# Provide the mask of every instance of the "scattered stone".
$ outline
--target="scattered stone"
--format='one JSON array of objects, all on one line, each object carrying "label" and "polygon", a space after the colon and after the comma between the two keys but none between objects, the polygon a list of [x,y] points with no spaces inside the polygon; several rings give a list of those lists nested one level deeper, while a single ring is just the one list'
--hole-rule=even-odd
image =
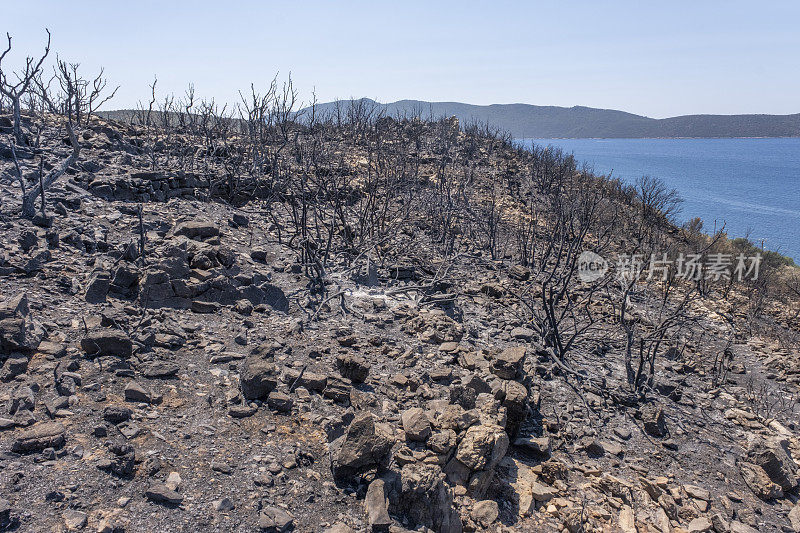
[{"label": "scattered stone", "polygon": [[497,519],[499,515],[499,507],[496,501],[490,500],[482,500],[475,504],[471,512],[471,517],[477,524],[483,528],[487,528],[493,524]]},{"label": "scattered stone", "polygon": [[364,358],[357,355],[351,354],[340,354],[336,359],[337,366],[342,376],[350,380],[354,383],[363,383],[366,379],[368,375],[370,366]]},{"label": "scattered stone", "polygon": [[98,271],[93,273],[88,283],[85,295],[85,300],[89,303],[97,304],[105,302],[111,283],[111,276],[109,272],[105,271]]},{"label": "scattered stone", "polygon": [[81,347],[89,356],[114,356],[126,358],[131,356],[133,347],[132,341],[125,332],[113,329],[109,329],[91,332],[85,338],[81,340]]},{"label": "scattered stone", "polygon": [[713,524],[708,518],[704,517],[697,517],[692,520],[688,525],[687,529],[688,533],[706,533],[712,530]]},{"label": "scattered stone", "polygon": [[37,451],[41,451],[47,448],[58,448],[62,447],[65,441],[65,428],[61,423],[55,422],[38,423],[33,427],[22,432],[12,444],[12,451],[19,453],[28,453]]},{"label": "scattered stone", "polygon": [[241,365],[240,372],[240,382],[242,393],[245,399],[251,400],[258,399],[264,399],[276,388],[278,381],[278,372],[276,366],[270,361],[262,359],[256,356],[248,356]]},{"label": "scattered stone", "polygon": [[64,512],[63,516],[66,528],[71,531],[82,529],[86,526],[88,521],[87,515],[85,512],[69,509]]},{"label": "scattered stone", "polygon": [[273,391],[268,394],[267,403],[270,408],[281,413],[287,413],[291,412],[293,404],[292,398],[286,394],[277,391]]},{"label": "scattered stone", "polygon": [[771,481],[780,486],[784,492],[789,492],[797,486],[797,466],[791,458],[789,454],[780,441],[774,438],[768,439],[757,437],[749,439],[747,453],[748,461],[761,467],[765,472]]},{"label": "scattered stone", "polygon": [[400,478],[401,489],[396,511],[401,516],[408,520],[410,525],[415,528],[422,526],[429,528],[440,533],[457,533],[462,531],[462,524],[457,512],[453,508],[452,496],[445,483],[445,475],[439,466],[434,464],[410,463],[401,467]]},{"label": "scattered stone", "polygon": [[542,437],[540,438],[518,438],[514,440],[513,445],[524,451],[524,452],[540,458],[548,458],[551,453],[551,445],[549,437]]},{"label": "scattered stone", "polygon": [[144,403],[155,403],[154,401],[155,397],[152,392],[137,382],[134,381],[127,384],[124,390],[124,396],[126,401]]},{"label": "scattered stone", "polygon": [[216,500],[211,503],[215,511],[220,512],[228,512],[232,511],[235,507],[233,501],[229,498],[221,498],[223,499]]},{"label": "scattered stone", "polygon": [[192,239],[204,239],[212,237],[219,236],[220,233],[218,228],[212,224],[206,222],[196,221],[180,223],[176,228],[174,234],[177,235],[182,235]]},{"label": "scattered stone", "polygon": [[505,349],[493,360],[491,370],[494,374],[503,379],[512,380],[516,378],[521,369],[527,351],[524,346],[518,346]]},{"label": "scattered stone", "polygon": [[259,518],[259,528],[268,533],[282,533],[290,531],[294,528],[294,518],[286,511],[278,507],[268,506],[262,509]]},{"label": "scattered stone", "polygon": [[124,406],[105,406],[103,413],[103,419],[113,424],[118,424],[126,421],[130,419],[132,414],[132,410]]},{"label": "scattered stone", "polygon": [[145,496],[150,500],[154,502],[170,505],[179,505],[183,500],[183,496],[171,489],[163,483],[153,483],[145,492]]},{"label": "scattered stone", "polygon": [[644,429],[651,436],[659,438],[667,436],[667,428],[665,418],[663,412],[663,408],[659,406],[647,406],[641,409],[641,417]]},{"label": "scattered stone", "polygon": [[743,479],[747,485],[758,498],[766,501],[783,497],[783,491],[780,485],[773,482],[765,471],[761,466],[746,462],[739,462],[739,469]]}]

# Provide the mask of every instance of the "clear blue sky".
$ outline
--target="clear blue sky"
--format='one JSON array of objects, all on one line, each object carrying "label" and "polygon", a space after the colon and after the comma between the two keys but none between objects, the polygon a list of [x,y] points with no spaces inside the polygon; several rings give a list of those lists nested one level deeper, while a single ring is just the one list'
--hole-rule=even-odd
[{"label": "clear blue sky", "polygon": [[404,98],[481,104],[517,102],[548,105],[612,108],[657,117],[696,113],[800,113],[800,2],[680,1],[466,2],[340,2],[134,1],[35,1],[9,0],[3,3],[0,31],[9,31],[14,39],[16,61],[25,53],[39,53],[48,26],[53,35],[53,50],[91,71],[103,65],[110,80],[123,86],[109,108],[126,108],[147,97],[147,83],[157,74],[160,92],[180,93],[193,81],[198,95],[235,102],[238,89],[266,85],[275,74],[291,74],[305,101],[315,88],[319,101],[364,96],[387,102]]}]

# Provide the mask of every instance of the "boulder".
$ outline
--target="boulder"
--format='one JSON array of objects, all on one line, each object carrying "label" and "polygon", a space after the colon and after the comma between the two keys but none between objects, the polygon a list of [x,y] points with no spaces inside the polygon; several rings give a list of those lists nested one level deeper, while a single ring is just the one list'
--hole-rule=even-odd
[{"label": "boulder", "polygon": [[496,375],[502,379],[511,380],[515,379],[520,372],[526,355],[526,347],[521,346],[507,348],[497,355],[492,362],[491,371]]},{"label": "boulder", "polygon": [[754,436],[749,439],[747,453],[747,460],[763,469],[771,481],[780,486],[784,493],[793,490],[797,485],[797,466],[792,459],[781,441],[775,438],[765,438],[758,436]]},{"label": "boulder", "polygon": [[12,444],[12,451],[18,453],[25,453],[41,451],[47,448],[59,448],[65,443],[65,428],[61,423],[55,422],[47,422],[38,424],[22,432]]},{"label": "boulder", "polygon": [[290,531],[294,528],[294,518],[286,511],[278,507],[270,506],[265,506],[262,510],[259,516],[259,520],[258,524],[260,529],[268,533],[284,533]]},{"label": "boulder", "polygon": [[126,358],[131,356],[133,347],[132,341],[126,333],[120,330],[112,329],[105,329],[91,332],[81,340],[81,347],[89,356],[114,356]]},{"label": "boulder", "polygon": [[202,240],[212,237],[219,236],[220,232],[218,228],[214,225],[212,223],[199,221],[183,222],[177,226],[174,232],[175,235],[182,235],[192,239],[198,239]]},{"label": "boulder", "polygon": [[331,444],[332,456],[332,467],[336,478],[343,481],[347,480],[362,471],[386,465],[389,458],[389,453],[393,444],[386,432],[375,425],[374,415],[368,412],[360,412],[354,418],[348,427],[344,435],[340,437]]},{"label": "boulder", "polygon": [[446,476],[438,465],[422,463],[410,463],[403,466],[400,472],[400,492],[395,512],[409,521],[412,527],[417,528],[424,526],[440,533],[460,533],[462,529],[462,524],[457,512],[453,508],[452,496],[445,482]]},{"label": "boulder", "polygon": [[376,532],[381,531],[389,531],[392,521],[389,515],[389,501],[386,484],[383,479],[376,479],[369,484],[364,502],[367,518],[367,522],[371,531]]},{"label": "boulder", "polygon": [[336,359],[337,366],[342,376],[349,379],[354,383],[363,383],[366,379],[368,375],[370,367],[369,363],[362,357],[355,354],[339,354]]},{"label": "boulder", "polygon": [[266,398],[276,387],[278,382],[278,371],[275,365],[272,361],[261,358],[255,355],[249,355],[242,363],[240,367],[240,385],[244,398],[249,400]]},{"label": "boulder", "polygon": [[476,498],[482,497],[492,480],[495,468],[504,457],[509,447],[509,440],[508,435],[502,427],[497,425],[473,425],[467,430],[456,451],[455,457],[448,463],[446,470],[449,477],[453,482],[466,485],[470,495]]},{"label": "boulder", "polygon": [[646,406],[641,409],[641,418],[645,432],[654,437],[660,438],[665,437],[668,433],[665,418],[663,412],[663,408],[660,406],[654,406]]},{"label": "boulder", "polygon": [[425,442],[431,434],[431,424],[422,408],[412,408],[403,412],[401,416],[402,423],[406,436],[409,440]]}]

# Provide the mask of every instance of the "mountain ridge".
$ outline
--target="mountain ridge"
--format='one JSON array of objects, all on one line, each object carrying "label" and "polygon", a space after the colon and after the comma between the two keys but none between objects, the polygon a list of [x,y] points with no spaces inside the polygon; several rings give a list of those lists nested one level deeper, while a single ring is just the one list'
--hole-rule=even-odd
[{"label": "mountain ridge", "polygon": [[[684,115],[657,119],[618,110],[576,106],[571,107],[543,106],[522,103],[478,105],[455,102],[433,102],[406,99],[384,104],[368,98],[362,98],[352,101],[365,103],[390,116],[414,114],[437,117],[456,116],[462,123],[481,122],[508,132],[515,138],[668,138],[795,137],[800,136],[800,113],[785,115],[753,114],[723,115],[709,114]],[[337,101],[317,104],[317,112],[329,112],[335,109]],[[339,104],[349,104],[352,100],[339,100]]]}]

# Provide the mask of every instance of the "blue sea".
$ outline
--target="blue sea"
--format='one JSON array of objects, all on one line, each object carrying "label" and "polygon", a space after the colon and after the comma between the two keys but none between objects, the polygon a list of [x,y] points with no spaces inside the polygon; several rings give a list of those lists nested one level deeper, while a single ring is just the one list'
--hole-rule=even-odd
[{"label": "blue sea", "polygon": [[587,162],[597,174],[610,174],[631,183],[639,176],[646,175],[662,179],[669,187],[677,189],[684,200],[679,218],[683,222],[697,216],[703,219],[705,232],[710,233],[724,224],[730,238],[748,236],[755,244],[791,257],[800,265],[800,138],[735,138],[731,139],[520,139],[524,143],[556,146],[575,156],[578,161]]}]

